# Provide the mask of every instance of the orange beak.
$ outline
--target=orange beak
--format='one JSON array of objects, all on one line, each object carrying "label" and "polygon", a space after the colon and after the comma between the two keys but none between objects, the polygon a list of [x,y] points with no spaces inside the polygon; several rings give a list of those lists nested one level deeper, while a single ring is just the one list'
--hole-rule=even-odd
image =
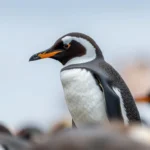
[{"label": "orange beak", "polygon": [[61,52],[62,51],[57,50],[59,51],[57,51],[46,53],[41,53],[37,55],[42,59],[44,58],[48,58],[52,57]]},{"label": "orange beak", "polygon": [[33,61],[46,58],[52,58],[59,53],[63,52],[60,50],[53,50],[51,47],[50,49],[43,51],[33,55],[33,56],[30,57],[29,61]]},{"label": "orange beak", "polygon": [[148,96],[144,96],[146,97],[139,97],[135,98],[136,102],[149,103],[150,103],[150,97]]}]

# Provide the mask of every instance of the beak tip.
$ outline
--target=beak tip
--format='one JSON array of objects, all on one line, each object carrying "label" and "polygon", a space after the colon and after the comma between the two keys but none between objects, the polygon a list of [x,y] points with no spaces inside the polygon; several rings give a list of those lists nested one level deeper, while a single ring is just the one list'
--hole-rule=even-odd
[{"label": "beak tip", "polygon": [[31,56],[29,60],[30,61],[28,62],[33,61],[40,59],[40,56],[39,58],[37,54],[36,54],[32,56]]},{"label": "beak tip", "polygon": [[29,62],[32,61],[32,57],[31,59],[30,57]]},{"label": "beak tip", "polygon": [[29,62],[32,61],[33,61],[33,57],[30,57]]}]

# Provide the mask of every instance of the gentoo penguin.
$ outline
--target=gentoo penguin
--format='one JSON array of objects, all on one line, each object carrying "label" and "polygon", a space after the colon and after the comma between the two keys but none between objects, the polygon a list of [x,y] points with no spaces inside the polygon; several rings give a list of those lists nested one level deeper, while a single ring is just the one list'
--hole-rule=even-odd
[{"label": "gentoo penguin", "polygon": [[19,138],[15,136],[13,136],[6,134],[0,134],[0,150],[26,150],[31,148],[31,144],[28,142],[26,142],[26,141]]},{"label": "gentoo penguin", "polygon": [[13,135],[9,129],[3,124],[0,124],[0,134],[5,134],[10,135],[14,136]]},{"label": "gentoo penguin", "polygon": [[104,58],[101,50],[94,40],[90,37],[84,34],[80,33],[70,33],[63,36],[56,41],[52,47],[46,50],[33,55],[28,61],[33,61],[45,58],[52,58],[61,62],[64,66],[60,74],[66,100],[69,110],[73,119],[73,123],[74,123],[76,127],[80,127],[80,125],[88,122],[97,122],[117,120],[122,120],[126,126],[127,125],[132,122],[141,122],[140,116],[137,108],[133,98],[127,86],[121,77],[115,69],[111,65],[106,62]]},{"label": "gentoo penguin", "polygon": [[19,130],[17,134],[16,133],[17,137],[18,137],[27,141],[32,141],[32,138],[37,135],[42,135],[43,134],[42,130],[37,127],[33,126],[27,126]]},{"label": "gentoo penguin", "polygon": [[74,128],[70,130],[64,132],[60,132],[57,134],[49,136],[51,137],[46,136],[42,138],[41,142],[38,143],[34,145],[32,150],[63,150],[67,149],[80,150],[128,150],[148,150],[150,149],[149,136],[149,130],[141,127],[127,126],[117,123],[111,123],[111,125],[105,124],[87,124],[82,127],[82,128],[78,129]]}]

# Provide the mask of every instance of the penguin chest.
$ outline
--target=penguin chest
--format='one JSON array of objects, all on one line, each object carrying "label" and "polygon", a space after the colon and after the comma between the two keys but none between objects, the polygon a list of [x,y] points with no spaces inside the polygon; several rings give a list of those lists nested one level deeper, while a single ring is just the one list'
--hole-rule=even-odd
[{"label": "penguin chest", "polygon": [[94,78],[90,72],[84,69],[73,69],[69,70],[65,70],[61,72],[61,79],[68,108],[77,127],[80,123],[91,122],[98,122],[102,121],[107,120],[106,110],[105,103],[104,95],[102,91],[101,91]]}]

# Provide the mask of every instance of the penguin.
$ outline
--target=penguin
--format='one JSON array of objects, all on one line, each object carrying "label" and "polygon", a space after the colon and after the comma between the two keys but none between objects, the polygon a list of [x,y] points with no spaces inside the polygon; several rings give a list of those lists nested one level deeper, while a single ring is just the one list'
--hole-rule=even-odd
[{"label": "penguin", "polygon": [[150,136],[149,131],[150,133],[149,129],[137,126],[125,126],[117,122],[116,123],[108,124],[87,124],[82,127],[82,128],[78,129],[74,128],[70,130],[65,132],[61,132],[56,135],[52,135],[49,137],[43,137],[41,141],[35,145],[33,145],[33,149],[30,150],[62,150],[66,149],[81,150],[128,150],[135,150],[133,149],[140,150],[149,150],[150,148],[149,136]]},{"label": "penguin", "polygon": [[89,36],[85,34],[76,32],[65,34],[65,35],[61,37],[55,42],[53,46],[48,49],[41,52],[35,54],[30,57],[29,61],[33,61],[42,59],[47,58],[52,58],[60,62],[63,66],[60,73],[60,77],[62,84],[64,92],[67,105],[72,117],[72,122],[77,128],[82,126],[82,124],[93,122],[110,122],[113,120],[118,120],[123,121],[124,125],[128,125],[134,122],[142,123],[140,117],[137,107],[129,89],[124,81],[117,71],[108,63],[105,60],[102,52],[100,48],[94,40]]},{"label": "penguin", "polygon": [[[3,124],[1,122],[0,127],[0,135],[13,137],[13,135],[9,129]],[[7,145],[3,143],[2,145],[0,142],[0,150],[9,150],[8,146]]]},{"label": "penguin", "polygon": [[0,134],[0,150],[24,150],[31,149],[31,145],[28,141],[27,143],[26,141],[19,138],[15,136],[11,136],[7,134]]},{"label": "penguin", "polygon": [[0,134],[6,134],[12,136],[14,135],[12,133],[4,124],[0,123]]},{"label": "penguin", "polygon": [[24,140],[28,141],[32,141],[33,137],[37,135],[41,135],[44,134],[42,130],[39,128],[35,126],[27,126],[19,130],[17,134],[15,135],[18,137]]}]

